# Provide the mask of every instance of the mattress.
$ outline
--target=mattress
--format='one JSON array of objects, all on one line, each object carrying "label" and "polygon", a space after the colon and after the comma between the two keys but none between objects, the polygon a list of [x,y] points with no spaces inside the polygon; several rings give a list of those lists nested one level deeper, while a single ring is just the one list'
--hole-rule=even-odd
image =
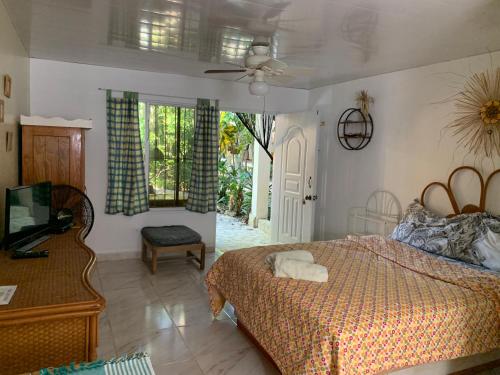
[{"label": "mattress", "polygon": [[[206,278],[212,311],[218,315],[226,300],[232,304],[243,323],[284,374],[375,374],[400,368],[487,352],[500,347],[500,277],[496,274],[469,267],[430,255],[404,244],[378,236],[368,236],[335,241],[267,246],[228,252],[218,259],[208,273]],[[270,252],[304,248],[312,253],[316,262],[328,268],[329,278],[327,284],[274,277],[264,260]]]}]

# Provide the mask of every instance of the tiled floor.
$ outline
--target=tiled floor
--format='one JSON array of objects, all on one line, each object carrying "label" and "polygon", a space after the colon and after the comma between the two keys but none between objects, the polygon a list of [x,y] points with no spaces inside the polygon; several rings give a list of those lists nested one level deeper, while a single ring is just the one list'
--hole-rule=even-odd
[{"label": "tiled floor", "polygon": [[[152,362],[157,375],[239,374],[243,375],[278,374],[271,364],[264,358],[236,326],[234,316],[229,308],[214,321],[208,306],[208,296],[203,281],[205,273],[201,272],[189,261],[181,259],[160,263],[157,274],[153,276],[140,260],[127,260],[100,262],[93,276],[93,285],[106,297],[107,307],[100,320],[100,344],[98,352],[100,358],[110,358],[114,356],[137,351],[145,351],[151,354]],[[208,255],[207,270],[213,262],[214,253]]]},{"label": "tiled floor", "polygon": [[[208,306],[208,295],[203,282],[206,271],[202,272],[187,260],[181,259],[160,263],[157,274],[153,276],[140,260],[127,260],[99,262],[93,276],[93,286],[106,297],[107,307],[100,320],[100,345],[98,349],[99,357],[105,359],[130,352],[145,351],[151,354],[152,362],[157,375],[201,375],[205,374],[252,375],[275,375],[279,373],[236,326],[234,315],[229,307],[214,321]],[[207,255],[207,270],[214,261],[214,252]],[[477,375],[499,375],[500,369],[483,372]]]},{"label": "tiled floor", "polygon": [[229,250],[239,249],[248,247],[272,244],[271,237],[258,228],[253,228],[243,223],[237,219],[226,215],[217,214],[216,239],[216,250],[219,252],[223,252]]}]

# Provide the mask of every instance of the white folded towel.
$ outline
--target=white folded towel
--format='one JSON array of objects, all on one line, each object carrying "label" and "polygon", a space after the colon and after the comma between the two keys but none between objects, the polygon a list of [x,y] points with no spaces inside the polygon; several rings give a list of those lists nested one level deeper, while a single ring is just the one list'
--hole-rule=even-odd
[{"label": "white folded towel", "polygon": [[289,259],[306,262],[307,263],[314,263],[314,259],[312,254],[308,251],[304,250],[289,250],[291,251],[275,252],[270,254],[266,257],[265,262],[267,264],[274,270],[275,266],[274,267],[276,261],[282,259]]},{"label": "white folded towel", "polygon": [[277,277],[289,278],[301,280],[305,280],[319,282],[328,282],[328,273],[327,268],[321,265],[292,259],[280,258],[274,262],[274,276]]}]

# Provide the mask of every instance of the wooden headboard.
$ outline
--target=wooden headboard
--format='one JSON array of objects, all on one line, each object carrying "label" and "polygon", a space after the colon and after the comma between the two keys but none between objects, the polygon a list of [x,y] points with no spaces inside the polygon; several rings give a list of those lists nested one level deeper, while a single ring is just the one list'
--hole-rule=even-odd
[{"label": "wooden headboard", "polygon": [[[463,166],[455,169],[449,176],[447,185],[441,182],[433,182],[427,185],[422,192],[420,202],[425,208],[425,196],[428,190],[434,186],[439,186],[445,190],[448,196],[454,212],[447,217],[449,217],[464,213],[484,212],[485,210],[486,201],[489,185],[495,175],[500,174],[500,169],[494,171],[488,176],[485,183],[481,173],[473,167],[469,166]],[[458,204],[452,189],[451,184],[453,178],[458,172],[468,170],[473,172],[478,176],[480,183],[480,197],[478,205],[472,204],[467,204],[461,210]]]}]

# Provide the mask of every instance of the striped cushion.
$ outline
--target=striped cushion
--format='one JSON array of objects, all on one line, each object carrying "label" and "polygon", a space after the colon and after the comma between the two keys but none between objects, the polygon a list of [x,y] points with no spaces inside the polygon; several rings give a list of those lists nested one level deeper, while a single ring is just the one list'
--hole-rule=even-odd
[{"label": "striped cushion", "polygon": [[88,363],[82,363],[78,365],[72,364],[68,366],[57,368],[48,368],[40,370],[40,375],[65,375],[69,374],[90,375],[155,375],[148,353],[137,353],[105,361],[101,360]]}]

